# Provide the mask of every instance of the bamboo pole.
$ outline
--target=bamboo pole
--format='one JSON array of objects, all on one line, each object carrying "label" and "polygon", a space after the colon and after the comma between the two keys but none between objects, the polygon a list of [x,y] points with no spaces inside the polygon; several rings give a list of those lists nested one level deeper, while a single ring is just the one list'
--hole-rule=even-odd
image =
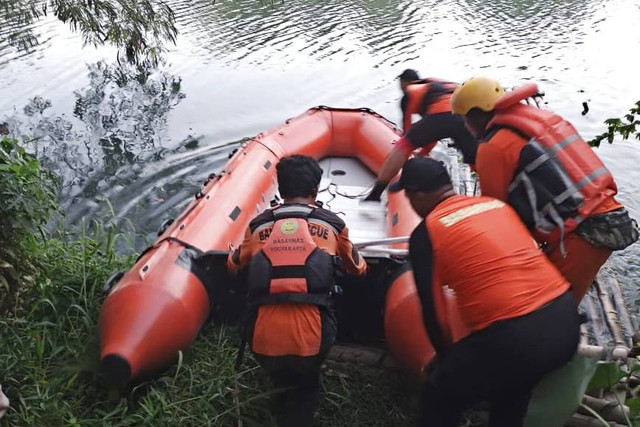
[{"label": "bamboo pole", "polygon": [[612,274],[609,270],[602,270],[599,276],[601,276],[603,281],[606,281],[607,285],[611,292],[611,295],[614,308],[617,314],[617,318],[622,330],[622,333],[625,338],[625,342],[629,344],[634,333],[635,332],[634,327],[625,302],[623,292],[619,284],[619,282]]},{"label": "bamboo pole", "polygon": [[590,338],[594,341],[595,344],[601,344],[605,336],[603,325],[604,321],[602,319],[599,308],[595,303],[596,300],[599,300],[593,287],[585,296],[582,301],[581,305],[585,310],[588,313],[589,321],[586,327],[591,334]]},{"label": "bamboo pole", "polygon": [[608,281],[600,281],[600,289],[599,296],[604,310],[606,321],[612,334],[616,348],[625,347],[628,345],[618,320],[617,312],[610,297],[610,287]]},{"label": "bamboo pole", "polygon": [[[604,347],[591,345],[580,344],[577,353],[582,356],[593,358],[598,358],[603,359],[606,355],[606,351]],[[611,358],[615,360],[620,360],[622,361],[627,359],[630,351],[630,349],[626,347],[622,346],[616,346],[613,350],[611,354]]]},{"label": "bamboo pole", "polygon": [[[591,396],[585,395],[583,398],[583,403],[597,413],[604,419],[608,421],[612,421],[622,423],[626,423],[627,418],[630,416],[630,412],[629,407],[620,404],[609,400],[596,398]],[[589,415],[589,412],[584,409],[585,408],[580,407],[577,412],[585,415]]]},{"label": "bamboo pole", "polygon": [[[565,423],[564,427],[603,427],[603,423],[595,418],[580,414],[575,414]],[[621,424],[613,422],[609,422],[608,425],[611,427],[627,427],[626,424]]]}]

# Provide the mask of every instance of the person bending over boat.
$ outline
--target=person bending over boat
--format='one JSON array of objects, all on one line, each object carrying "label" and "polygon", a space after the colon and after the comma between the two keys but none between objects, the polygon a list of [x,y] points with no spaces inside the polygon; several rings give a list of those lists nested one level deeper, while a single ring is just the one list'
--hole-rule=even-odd
[{"label": "person bending over boat", "polygon": [[[382,167],[373,189],[365,199],[367,201],[379,201],[382,193],[393,178],[400,170],[406,160],[415,149],[422,148],[422,154],[427,155],[439,140],[449,138],[453,139],[453,146],[462,152],[466,164],[474,165],[477,142],[470,134],[465,127],[461,117],[451,114],[450,97],[458,84],[435,78],[418,79],[418,74],[413,70],[407,69],[399,76],[401,89],[404,94],[400,102],[403,118],[403,130],[405,135],[398,140]],[[413,114],[418,114],[423,117],[412,125],[411,119]]]},{"label": "person bending over boat", "polygon": [[402,114],[402,118],[403,132],[406,133],[412,124],[412,114],[420,114],[418,110],[414,107],[411,112],[408,107],[410,96],[407,89],[411,84],[417,83],[421,80],[417,71],[412,69],[405,69],[398,77],[400,89],[403,94],[400,103],[400,107]]},{"label": "person bending over boat", "polygon": [[472,134],[480,139],[476,159],[476,168],[482,194],[507,202],[513,207],[551,260],[572,285],[575,298],[580,301],[594,280],[597,273],[613,251],[623,249],[639,239],[637,226],[620,203],[616,201],[617,188],[612,175],[591,148],[568,121],[553,113],[519,102],[538,93],[537,85],[529,84],[506,94],[496,80],[485,77],[475,77],[462,84],[451,97],[452,111],[463,116],[466,125]]},{"label": "person bending over boat", "polygon": [[229,255],[228,268],[234,271],[249,265],[248,303],[251,311],[248,322],[247,342],[261,366],[268,372],[275,387],[283,390],[276,395],[276,418],[279,426],[312,427],[314,411],[319,398],[320,384],[320,366],[336,337],[336,320],[331,298],[335,285],[334,275],[338,267],[351,274],[364,275],[368,265],[351,243],[346,225],[337,215],[314,204],[323,171],[315,159],[301,155],[294,155],[280,160],[276,167],[279,190],[283,204],[263,212],[251,221],[240,247]]},{"label": "person bending over boat", "polygon": [[[428,367],[421,401],[420,426],[456,426],[463,411],[477,401],[488,401],[490,405],[489,427],[521,427],[533,387],[543,376],[568,362],[576,351],[579,338],[579,317],[566,280],[541,252],[514,211],[508,204],[493,198],[456,195],[444,164],[429,158],[413,158],[405,164],[400,180],[388,188],[393,192],[403,189],[416,213],[424,219],[410,235],[409,252],[416,285],[421,302],[426,330],[437,355]],[[468,336],[452,344],[449,328],[438,319],[446,319],[443,286],[453,289],[461,318],[471,331]]]}]

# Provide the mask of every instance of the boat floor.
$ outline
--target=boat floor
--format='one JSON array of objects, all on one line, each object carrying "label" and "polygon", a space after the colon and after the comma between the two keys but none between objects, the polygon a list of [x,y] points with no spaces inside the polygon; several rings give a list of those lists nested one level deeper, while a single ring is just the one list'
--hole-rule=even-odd
[{"label": "boat floor", "polygon": [[[346,223],[350,233],[351,240],[356,244],[366,241],[382,239],[389,237],[386,231],[386,192],[382,195],[380,203],[363,203],[362,199],[371,189],[377,177],[356,158],[347,158],[329,157],[320,161],[323,172],[317,199],[322,202],[324,207],[339,215]],[[462,194],[475,194],[478,190],[477,184],[471,176],[469,167],[458,161],[456,151],[441,143],[432,150],[431,154],[446,165],[452,178],[454,186]]]},{"label": "boat floor", "polygon": [[370,240],[382,239],[387,237],[386,226],[386,198],[380,203],[362,203],[362,199],[370,190],[377,177],[356,159],[352,158],[325,158],[320,163],[324,173],[320,186],[317,199],[323,203],[323,207],[332,211],[344,220],[348,227],[351,240],[355,244]]}]

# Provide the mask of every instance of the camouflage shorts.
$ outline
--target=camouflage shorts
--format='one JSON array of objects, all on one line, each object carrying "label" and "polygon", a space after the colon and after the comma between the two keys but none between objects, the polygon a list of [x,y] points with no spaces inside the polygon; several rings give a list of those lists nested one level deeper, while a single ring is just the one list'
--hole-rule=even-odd
[{"label": "camouflage shorts", "polygon": [[630,217],[626,209],[622,208],[613,211],[595,215],[589,217],[582,222],[575,231],[576,234],[588,242],[597,247],[606,248],[613,250],[621,250],[629,246],[638,240],[640,233],[637,222]]}]

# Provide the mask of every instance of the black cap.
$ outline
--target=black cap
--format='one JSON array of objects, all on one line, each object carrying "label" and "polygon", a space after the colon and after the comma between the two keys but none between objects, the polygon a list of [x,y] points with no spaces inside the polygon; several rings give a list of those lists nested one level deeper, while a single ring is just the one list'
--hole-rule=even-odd
[{"label": "black cap", "polygon": [[415,81],[420,80],[420,78],[416,70],[410,69],[405,69],[401,74],[396,77],[402,80]]},{"label": "black cap", "polygon": [[443,163],[427,157],[417,157],[407,161],[404,165],[400,179],[395,183],[389,186],[388,190],[391,192],[397,192],[404,189],[409,189],[415,191],[430,192],[447,185],[451,185],[451,179],[446,168]]}]

